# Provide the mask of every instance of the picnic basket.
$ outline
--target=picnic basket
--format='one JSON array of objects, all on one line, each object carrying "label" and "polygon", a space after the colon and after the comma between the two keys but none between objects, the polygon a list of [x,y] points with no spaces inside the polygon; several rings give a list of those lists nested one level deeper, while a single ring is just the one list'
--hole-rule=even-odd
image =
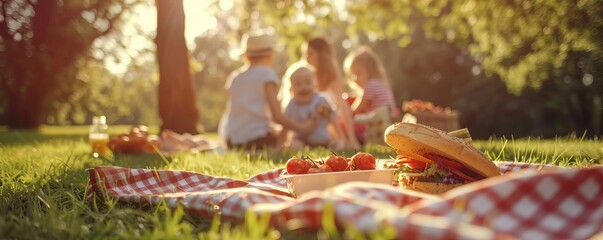
[{"label": "picnic basket", "polygon": [[402,120],[404,122],[408,122],[417,123],[433,127],[447,132],[459,129],[460,128],[458,112],[449,108],[437,106],[428,101],[413,99],[414,100],[404,102],[402,109],[405,114]]},{"label": "picnic basket", "polygon": [[436,113],[423,111],[421,112],[412,112],[406,114],[412,114],[416,119],[416,123],[417,123],[433,127],[447,132],[455,130],[460,128],[459,123],[458,117],[458,113],[455,111]]}]

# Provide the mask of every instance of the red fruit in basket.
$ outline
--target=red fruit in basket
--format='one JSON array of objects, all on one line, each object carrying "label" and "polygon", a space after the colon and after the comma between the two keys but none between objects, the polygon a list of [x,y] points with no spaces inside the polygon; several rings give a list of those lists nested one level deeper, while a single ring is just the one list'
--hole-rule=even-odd
[{"label": "red fruit in basket", "polygon": [[292,174],[306,174],[310,168],[310,164],[305,160],[301,159],[297,157],[293,157],[288,160],[286,167],[287,173]]},{"label": "red fruit in basket", "polygon": [[358,152],[353,156],[351,161],[353,166],[354,166],[354,169],[365,170],[374,170],[376,167],[376,162],[374,156],[373,157],[370,153],[362,152]]},{"label": "red fruit in basket", "polygon": [[348,163],[346,159],[344,157],[335,155],[332,155],[325,161],[325,165],[328,165],[332,170],[333,171],[343,171],[348,167]]},{"label": "red fruit in basket", "polygon": [[160,148],[161,144],[161,142],[158,136],[154,135],[149,135],[142,145],[142,151],[148,153],[154,153]]},{"label": "red fruit in basket", "polygon": [[320,166],[317,168],[322,169],[326,172],[333,172],[333,169],[328,165],[324,164]]},{"label": "red fruit in basket", "polygon": [[110,140],[109,145],[110,149],[116,154],[125,154],[130,153],[135,150],[136,150],[136,145],[132,143],[131,139],[130,139],[129,135],[125,134],[121,134],[116,137]]},{"label": "red fruit in basket", "polygon": [[147,136],[145,135],[141,132],[131,132],[128,136],[130,142],[133,146],[133,148],[137,148],[138,149],[142,148],[145,144],[147,140]]},{"label": "red fruit in basket", "polygon": [[306,172],[310,174],[313,173],[317,173],[332,172],[333,170],[328,165],[324,164],[318,167],[314,167],[309,169],[309,170]]}]

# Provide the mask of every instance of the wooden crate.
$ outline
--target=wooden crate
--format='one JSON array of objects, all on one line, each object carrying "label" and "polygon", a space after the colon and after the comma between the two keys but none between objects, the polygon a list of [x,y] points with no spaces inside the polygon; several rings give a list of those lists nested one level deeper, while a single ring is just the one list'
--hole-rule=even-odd
[{"label": "wooden crate", "polygon": [[[455,111],[450,111],[438,113],[424,111],[422,112],[413,112],[405,113],[411,115],[415,117],[417,123],[433,127],[441,130],[447,132],[459,129],[460,127],[458,113]],[[408,117],[411,119],[413,117]]]}]

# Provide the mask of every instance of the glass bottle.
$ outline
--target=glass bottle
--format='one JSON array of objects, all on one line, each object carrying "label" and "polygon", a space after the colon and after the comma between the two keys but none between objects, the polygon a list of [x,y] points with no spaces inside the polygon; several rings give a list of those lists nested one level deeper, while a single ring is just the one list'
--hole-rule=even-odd
[{"label": "glass bottle", "polygon": [[109,155],[109,149],[108,145],[109,141],[108,125],[107,125],[105,116],[94,116],[92,122],[90,126],[89,135],[89,141],[91,145],[93,154],[94,157],[105,156]]}]

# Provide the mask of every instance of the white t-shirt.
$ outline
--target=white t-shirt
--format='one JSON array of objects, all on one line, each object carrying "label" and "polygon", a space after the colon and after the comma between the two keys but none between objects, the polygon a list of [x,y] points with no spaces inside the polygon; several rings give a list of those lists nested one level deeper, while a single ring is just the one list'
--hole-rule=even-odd
[{"label": "white t-shirt", "polygon": [[242,144],[267,135],[271,128],[272,118],[266,100],[264,88],[265,84],[271,82],[276,84],[278,89],[280,81],[273,69],[263,66],[254,66],[244,70],[238,70],[233,72],[228,79],[225,86],[230,95],[230,98],[226,105],[226,109],[220,123],[220,135],[225,142],[229,141],[234,145]]}]

